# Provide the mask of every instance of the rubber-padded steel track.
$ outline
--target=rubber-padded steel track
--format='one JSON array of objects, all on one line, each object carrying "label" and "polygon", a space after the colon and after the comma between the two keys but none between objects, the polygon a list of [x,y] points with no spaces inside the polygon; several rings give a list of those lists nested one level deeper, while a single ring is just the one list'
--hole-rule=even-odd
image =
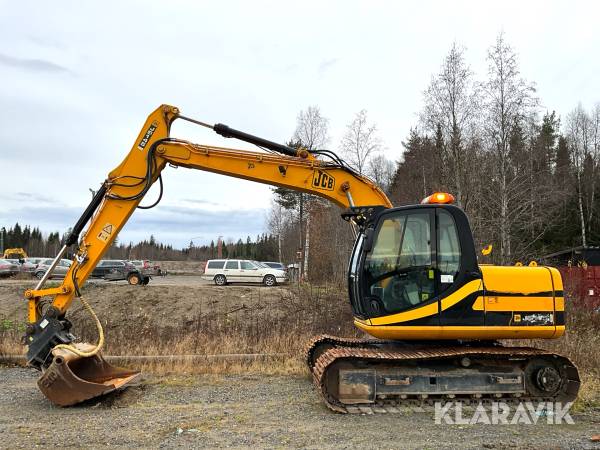
[{"label": "rubber-padded steel track", "polygon": [[322,353],[331,348],[343,347],[346,348],[367,348],[371,346],[385,341],[371,339],[349,338],[340,337],[323,334],[314,337],[305,345],[305,358],[308,366],[312,373],[317,359]]},{"label": "rubber-padded steel track", "polygon": [[[333,336],[323,335],[314,338],[308,344],[306,354],[307,362],[311,370],[316,387],[326,404],[331,410],[342,413],[396,412],[399,408],[407,406],[416,407],[432,404],[437,401],[461,401],[468,404],[488,399],[510,402],[517,401],[555,401],[568,402],[576,398],[580,382],[577,368],[566,358],[542,349],[523,347],[505,347],[498,345],[447,345],[436,341],[428,345],[420,343],[414,345],[400,344],[390,341],[383,341],[368,339],[338,338]],[[522,366],[532,361],[548,359],[560,372],[560,388],[550,393],[533,392],[529,387],[525,393],[515,394],[497,394],[486,392],[477,392],[466,395],[440,395],[432,392],[428,395],[396,395],[379,397],[373,402],[344,404],[330,386],[335,386],[340,373],[339,369],[340,363],[352,370],[376,369],[381,366],[403,369],[407,364],[416,365],[425,369],[441,362],[462,360],[462,358],[477,359],[512,367]]]}]

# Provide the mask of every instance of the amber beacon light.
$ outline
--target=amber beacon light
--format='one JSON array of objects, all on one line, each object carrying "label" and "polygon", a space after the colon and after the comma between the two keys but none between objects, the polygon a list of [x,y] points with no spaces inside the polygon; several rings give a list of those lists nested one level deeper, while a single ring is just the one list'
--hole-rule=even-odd
[{"label": "amber beacon light", "polygon": [[453,203],[455,199],[454,196],[448,193],[437,192],[425,198],[421,202],[421,204],[449,204]]}]

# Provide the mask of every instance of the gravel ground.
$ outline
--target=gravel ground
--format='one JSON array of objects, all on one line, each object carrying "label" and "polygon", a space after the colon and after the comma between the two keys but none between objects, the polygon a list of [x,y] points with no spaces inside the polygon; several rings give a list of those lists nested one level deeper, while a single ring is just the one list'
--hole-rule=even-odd
[{"label": "gravel ground", "polygon": [[378,415],[340,415],[328,411],[320,401],[308,379],[300,377],[230,376],[148,377],[141,385],[96,402],[69,408],[54,407],[45,400],[34,384],[38,373],[29,369],[3,367],[0,371],[0,447],[10,449],[41,447],[129,448],[133,447],[158,448],[382,448],[598,448],[589,438],[600,431],[599,414],[573,415],[575,425],[435,425],[432,411]]}]

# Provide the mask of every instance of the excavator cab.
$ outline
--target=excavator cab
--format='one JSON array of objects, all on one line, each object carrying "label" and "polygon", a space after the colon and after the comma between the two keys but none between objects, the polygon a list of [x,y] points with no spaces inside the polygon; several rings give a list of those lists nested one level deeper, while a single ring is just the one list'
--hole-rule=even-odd
[{"label": "excavator cab", "polygon": [[488,340],[524,338],[554,338],[564,334],[564,302],[560,275],[556,269],[547,267],[519,268],[478,264],[474,242],[467,216],[462,209],[446,202],[426,201],[421,204],[389,209],[374,209],[370,214],[354,213],[362,217],[361,230],[355,245],[348,273],[349,293],[356,326],[374,337],[393,340]]},{"label": "excavator cab", "polygon": [[349,270],[349,287],[351,304],[356,318],[362,321],[401,314],[410,310],[413,316],[420,315],[413,324],[439,326],[441,321],[446,322],[447,318],[439,315],[439,301],[469,282],[481,279],[467,217],[461,209],[448,204],[427,204],[383,210],[371,217],[356,241]]}]

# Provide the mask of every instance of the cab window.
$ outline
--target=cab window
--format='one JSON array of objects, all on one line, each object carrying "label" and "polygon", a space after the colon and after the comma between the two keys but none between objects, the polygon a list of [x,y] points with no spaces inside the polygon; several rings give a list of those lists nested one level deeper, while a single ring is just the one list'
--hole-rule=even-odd
[{"label": "cab window", "polygon": [[255,265],[248,261],[240,261],[240,263],[241,269],[250,270],[255,269],[256,267]]},{"label": "cab window", "polygon": [[438,267],[440,275],[440,292],[442,292],[451,286],[457,276],[460,269],[460,264],[461,254],[457,230],[453,217],[447,212],[443,210],[438,210]]},{"label": "cab window", "polygon": [[376,304],[380,311],[380,315],[398,312],[414,307],[433,298],[435,294],[435,273],[432,261],[431,234],[432,213],[427,210],[417,212],[400,212],[386,218],[377,231],[372,249],[366,256],[364,265],[366,289],[366,294],[372,306]]}]

